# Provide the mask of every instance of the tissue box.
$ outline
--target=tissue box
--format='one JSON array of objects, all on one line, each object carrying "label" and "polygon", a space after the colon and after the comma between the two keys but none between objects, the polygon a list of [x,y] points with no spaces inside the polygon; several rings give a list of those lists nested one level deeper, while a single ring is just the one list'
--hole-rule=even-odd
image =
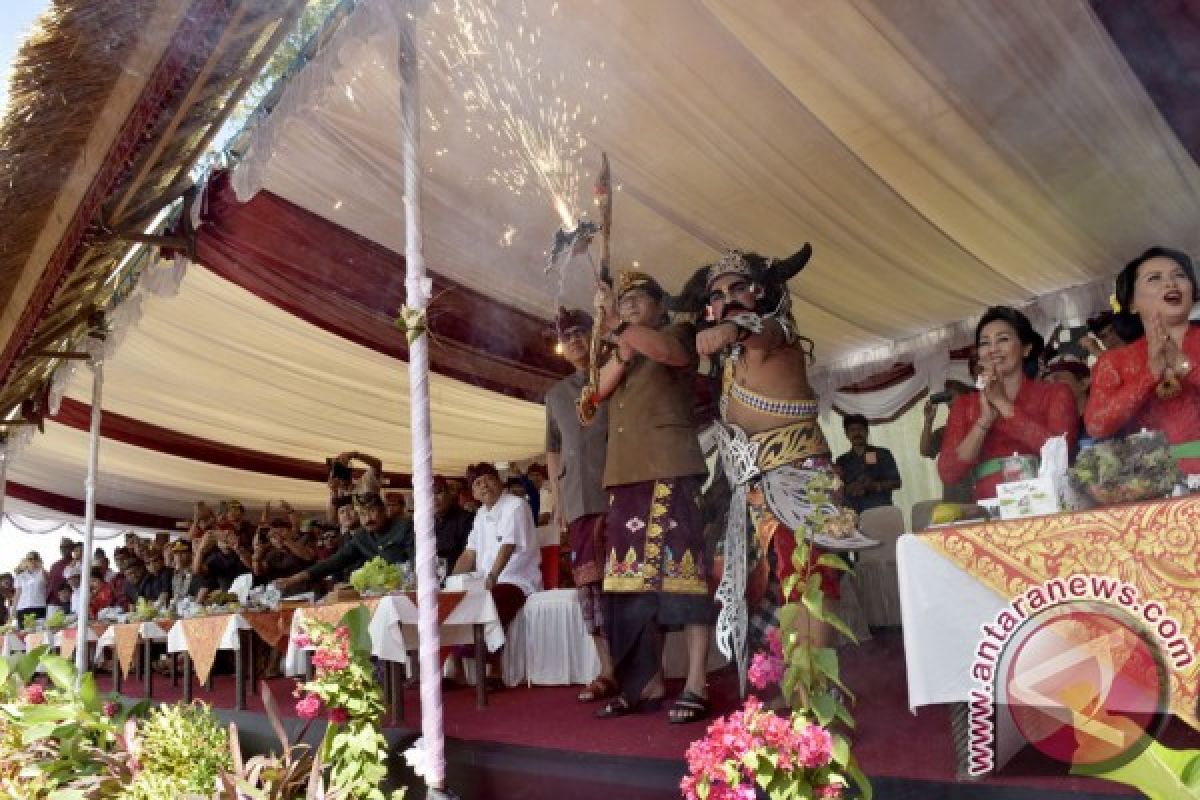
[{"label": "tissue box", "polygon": [[457,575],[453,575],[446,577],[445,586],[446,591],[482,591],[485,587],[486,579],[482,573],[475,572]]},{"label": "tissue box", "polygon": [[1054,482],[1048,476],[1039,478],[1003,483],[996,486],[1001,519],[1010,519],[1058,513],[1061,509],[1061,502]]}]

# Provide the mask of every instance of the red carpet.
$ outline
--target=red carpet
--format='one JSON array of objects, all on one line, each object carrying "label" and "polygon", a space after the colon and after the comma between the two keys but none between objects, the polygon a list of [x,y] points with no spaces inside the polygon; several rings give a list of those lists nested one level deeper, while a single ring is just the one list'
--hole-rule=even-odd
[{"label": "red carpet", "polygon": [[[452,690],[444,695],[446,736],[456,739],[584,753],[681,762],[688,743],[702,735],[705,725],[668,725],[666,712],[601,721],[591,718],[596,706],[579,704],[574,700],[579,687],[524,687],[492,693],[488,709],[476,710],[473,689]],[[945,707],[926,708],[914,716],[907,709],[902,642],[898,632],[888,631],[857,648],[842,650],[842,674],[860,700],[854,712],[859,724],[855,746],[860,761],[868,775],[951,783],[956,782],[948,712]],[[980,783],[986,785],[1136,797],[1135,793],[1113,783],[1061,775],[1061,768],[1028,749],[998,776]],[[713,675],[709,690],[717,713],[726,713],[736,706],[736,678],[727,670]],[[197,691],[195,695],[219,708],[233,708],[233,677],[215,676],[213,693]],[[292,716],[294,680],[280,678],[270,682],[279,704]],[[418,694],[410,689],[406,693],[405,726],[419,726]],[[162,677],[156,677],[155,698],[168,701],[180,698],[181,692]],[[1178,746],[1195,746],[1195,734],[1185,728],[1169,737]],[[125,682],[125,692],[136,697],[141,694],[141,684],[135,680]],[[262,712],[260,698],[248,697],[248,711]],[[102,689],[110,688],[109,678],[101,678]],[[669,697],[680,688],[672,684]]]}]

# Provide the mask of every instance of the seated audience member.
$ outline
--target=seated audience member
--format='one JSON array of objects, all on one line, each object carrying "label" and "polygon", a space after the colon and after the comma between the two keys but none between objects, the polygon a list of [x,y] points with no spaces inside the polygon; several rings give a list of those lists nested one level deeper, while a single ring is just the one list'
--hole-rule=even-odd
[{"label": "seated audience member", "polygon": [[60,558],[51,565],[47,573],[47,588],[48,597],[54,597],[59,586],[65,582],[65,569],[71,563],[74,546],[74,541],[67,537],[62,537],[59,546]]},{"label": "seated audience member", "polygon": [[411,562],[413,557],[414,539],[412,523],[406,519],[389,522],[385,504],[377,492],[355,495],[354,502],[367,522],[343,541],[341,548],[332,556],[288,577],[276,579],[273,583],[283,592],[293,591],[302,584],[319,580],[337,573],[348,575],[373,558],[380,557],[393,564]]},{"label": "seated audience member", "polygon": [[267,583],[293,575],[310,566],[315,562],[315,549],[308,536],[294,529],[288,519],[277,517],[270,520],[267,535],[258,543],[253,554],[253,570],[256,584]]},{"label": "seated audience member", "polygon": [[144,564],[140,559],[127,559],[122,571],[124,578],[124,594],[118,597],[117,601],[126,611],[136,607],[139,597],[153,603],[154,598],[149,594],[152,590]]},{"label": "seated audience member", "polygon": [[124,548],[127,553],[132,556],[141,559],[144,541],[136,532],[127,532],[124,536]]},{"label": "seated audience member", "polygon": [[[330,492],[326,518],[331,522],[336,521],[336,514],[339,501],[351,500],[354,496],[380,492],[383,479],[383,469],[381,460],[374,456],[356,451],[344,452],[329,460],[330,472],[328,483]],[[365,469],[357,481],[353,479],[352,463],[356,461],[365,465]]]},{"label": "seated audience member", "polygon": [[51,602],[47,607],[47,616],[59,611],[66,615],[72,613],[72,590],[69,585],[64,584],[59,586]]},{"label": "seated audience member", "polygon": [[393,522],[400,519],[407,518],[407,503],[403,493],[395,491],[385,493],[384,498],[389,521]]},{"label": "seated audience member", "polygon": [[165,605],[171,600],[173,572],[165,563],[163,552],[156,546],[146,547],[144,564],[147,573],[145,590],[145,595],[149,601],[161,605]]},{"label": "seated audience member", "polygon": [[513,476],[508,478],[504,483],[503,489],[506,493],[524,500],[532,506],[524,477]]},{"label": "seated audience member", "polygon": [[320,561],[330,557],[335,554],[341,545],[341,532],[336,528],[320,525],[316,539],[315,552],[315,560]]},{"label": "seated audience member", "polygon": [[234,580],[241,575],[252,571],[252,554],[249,548],[243,546],[238,532],[226,523],[221,523],[217,528],[206,534],[200,548],[194,552],[192,569],[198,581],[197,599],[202,603],[212,591],[228,591]]},{"label": "seated audience member", "polygon": [[211,530],[217,525],[216,515],[212,508],[202,501],[197,501],[193,507],[193,518],[188,533],[188,538],[193,542],[198,542]]},{"label": "seated audience member", "polygon": [[1095,361],[1103,352],[1124,346],[1126,342],[1118,332],[1114,323],[1118,316],[1112,311],[1105,311],[1087,320],[1086,325],[1089,333],[1081,340],[1080,344],[1089,354],[1088,362],[1091,367]]},{"label": "seated audience member", "polygon": [[[83,547],[83,543],[75,543],[72,549],[71,555],[71,559],[63,570],[63,583],[69,583],[72,576],[78,579],[82,572]],[[59,586],[61,589],[62,582]]]},{"label": "seated audience member", "polygon": [[[541,589],[540,552],[537,546],[533,514],[527,503],[505,491],[495,468],[486,462],[469,468],[467,478],[480,505],[465,549],[454,567],[453,574],[480,572],[485,575],[485,586],[492,594],[501,624],[506,628],[523,606],[527,595]],[[489,666],[493,672],[489,679],[499,677],[500,655],[499,651],[489,655]],[[451,665],[451,681],[460,675],[461,665],[456,658]]]},{"label": "seated audience member", "polygon": [[1114,323],[1128,345],[1103,353],[1095,365],[1085,419],[1088,434],[1097,439],[1145,429],[1163,432],[1183,473],[1200,475],[1200,324],[1189,319],[1197,298],[1197,281],[1191,260],[1185,253],[1155,246],[1128,264],[1116,278],[1116,303],[1118,309]]},{"label": "seated audience member", "polygon": [[1054,383],[1061,383],[1070,389],[1075,400],[1078,414],[1082,417],[1086,406],[1090,383],[1090,372],[1087,366],[1082,360],[1063,354],[1054,354],[1047,358],[1041,374],[1043,380]]},{"label": "seated audience member", "polygon": [[[945,425],[934,430],[933,425],[936,418],[937,406],[942,403],[949,405],[958,397],[971,391],[971,387],[957,380],[947,380],[943,391],[930,396],[926,401],[923,408],[924,419],[920,438],[919,451],[923,457],[936,461],[942,447],[945,430]],[[943,486],[943,501],[959,503],[972,503],[973,483],[969,476],[965,477],[957,483]]]},{"label": "seated audience member", "polygon": [[14,581],[12,573],[2,573],[0,576],[0,624],[8,624],[12,615],[12,605],[15,595],[15,590]]},{"label": "seated audience member", "polygon": [[105,579],[105,574],[102,568],[94,565],[90,579],[89,606],[89,616],[94,619],[102,609],[119,605],[114,594],[111,583]]},{"label": "seated audience member", "polygon": [[1014,453],[1037,458],[1043,444],[1053,436],[1066,435],[1070,451],[1075,449],[1079,425],[1074,397],[1066,386],[1033,379],[1044,343],[1023,313],[1008,307],[994,307],[987,310],[977,325],[975,339],[980,366],[980,379],[986,388],[958,397],[952,405],[938,462],[939,473],[944,483],[951,484],[970,476],[974,478],[974,499],[995,498],[997,484],[1002,483],[1005,459]]},{"label": "seated audience member", "polygon": [[114,596],[117,600],[117,605],[120,605],[119,599],[123,597],[125,593],[124,582],[124,568],[129,559],[128,551],[123,546],[115,548],[113,556],[115,568],[112,576],[109,580]]},{"label": "seated audience member", "polygon": [[79,614],[83,598],[81,588],[81,580],[79,575],[76,574],[68,579],[68,584],[71,591],[71,597],[70,606],[67,613]]},{"label": "seated audience member", "polygon": [[860,514],[868,509],[892,504],[892,492],[902,487],[902,482],[894,458],[888,449],[867,444],[869,425],[863,414],[846,415],[843,422],[844,430],[851,444],[851,449],[837,458],[836,463],[844,483],[845,504]]},{"label": "seated audience member", "polygon": [[116,573],[111,569],[108,555],[101,548],[96,548],[93,556],[92,567],[99,566],[104,570],[105,580],[110,581],[114,578]]},{"label": "seated audience member", "polygon": [[192,568],[192,550],[187,540],[181,540],[174,543],[170,549],[172,564],[171,593],[170,602],[174,605],[185,598],[194,596],[198,587],[194,587],[195,577]]},{"label": "seated audience member", "polygon": [[458,496],[451,483],[444,478],[438,477],[434,481],[435,519],[435,531],[438,557],[445,560],[449,567],[454,567],[466,546],[474,520],[472,514],[463,509],[458,503]]},{"label": "seated audience member", "polygon": [[225,509],[218,526],[224,526],[235,531],[238,537],[240,548],[248,552],[252,550],[257,527],[246,516],[244,505],[238,499],[230,499],[225,504]]},{"label": "seated audience member", "polygon": [[538,499],[535,516],[535,521],[538,527],[550,524],[554,509],[551,488],[547,480],[547,469],[545,465],[535,463],[529,466],[526,471],[526,476],[533,489],[530,497],[536,495]]}]

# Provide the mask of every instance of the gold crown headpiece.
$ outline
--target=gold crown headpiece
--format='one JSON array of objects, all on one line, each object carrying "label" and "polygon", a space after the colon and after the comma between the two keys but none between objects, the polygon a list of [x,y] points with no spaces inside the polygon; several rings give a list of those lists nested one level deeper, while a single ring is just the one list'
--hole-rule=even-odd
[{"label": "gold crown headpiece", "polygon": [[637,289],[645,290],[660,297],[664,294],[663,289],[654,278],[645,272],[634,270],[625,270],[620,272],[617,278],[617,294],[618,298],[630,291]]},{"label": "gold crown headpiece", "polygon": [[718,261],[709,268],[706,285],[710,287],[715,280],[724,275],[731,274],[738,274],[749,278],[753,277],[750,263],[743,251],[735,249],[730,249]]}]

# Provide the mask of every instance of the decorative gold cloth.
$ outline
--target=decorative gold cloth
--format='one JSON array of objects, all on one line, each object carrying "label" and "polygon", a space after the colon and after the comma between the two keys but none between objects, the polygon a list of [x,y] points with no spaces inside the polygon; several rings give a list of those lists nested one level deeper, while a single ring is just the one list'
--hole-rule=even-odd
[{"label": "decorative gold cloth", "polygon": [[198,681],[202,684],[207,682],[215,660],[215,655],[222,636],[230,620],[230,615],[225,614],[188,619],[180,621],[189,656],[192,662]]},{"label": "decorative gold cloth", "polygon": [[1179,626],[1179,635],[1191,641],[1192,662],[1180,668],[1164,653],[1171,679],[1170,694],[1171,711],[1199,730],[1197,711],[1197,684],[1200,679],[1200,659],[1195,652],[1200,624],[1200,496],[1017,520],[996,521],[921,534],[925,542],[1007,600],[1051,579],[1080,575],[1094,575],[1115,578],[1137,588],[1139,606],[1156,601]]},{"label": "decorative gold cloth", "polygon": [[114,637],[116,656],[117,661],[124,677],[127,677],[133,665],[140,637],[140,629],[141,623],[130,623],[126,624],[119,624],[114,626]]},{"label": "decorative gold cloth", "polygon": [[253,630],[268,646],[278,649],[286,648],[287,641],[294,613],[293,610],[274,611],[246,613],[242,616]]}]

